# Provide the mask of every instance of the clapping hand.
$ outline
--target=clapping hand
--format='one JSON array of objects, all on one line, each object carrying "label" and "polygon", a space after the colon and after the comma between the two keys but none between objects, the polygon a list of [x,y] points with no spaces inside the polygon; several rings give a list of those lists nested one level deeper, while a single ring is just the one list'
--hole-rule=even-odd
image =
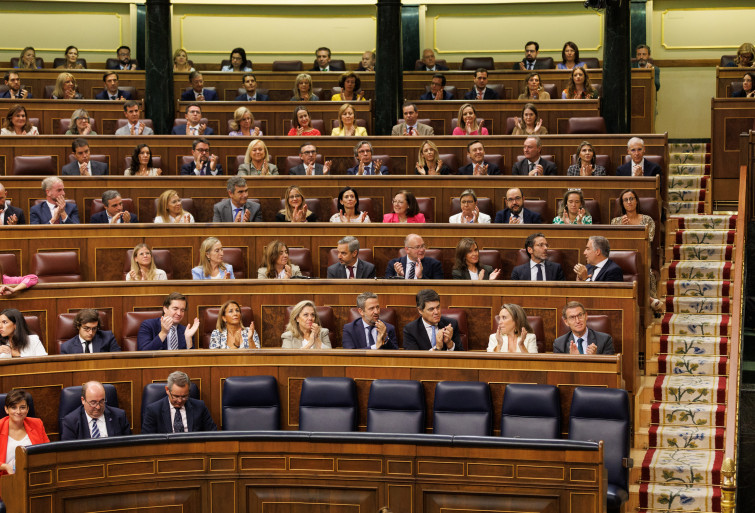
[{"label": "clapping hand", "polygon": [[193,346],[193,342],[192,338],[194,334],[198,331],[199,325],[199,319],[195,318],[192,324],[186,328],[185,333],[185,340],[187,349],[191,349]]},{"label": "clapping hand", "polygon": [[394,269],[398,277],[403,277],[405,276],[404,269],[400,261],[398,261],[394,263]]},{"label": "clapping hand", "polygon": [[328,175],[329,173],[329,171],[332,165],[332,160],[328,160],[327,162],[326,160],[323,166],[323,175]]},{"label": "clapping hand", "polygon": [[425,171],[424,166],[422,166],[418,161],[416,164],[416,169],[418,174],[423,175],[429,174]]},{"label": "clapping hand", "polygon": [[542,165],[539,163],[529,172],[529,176],[539,176],[543,175],[544,171]]},{"label": "clapping hand", "polygon": [[573,269],[576,275],[576,279],[579,281],[585,281],[588,277],[587,270],[586,266],[580,263],[577,263],[574,267]]}]

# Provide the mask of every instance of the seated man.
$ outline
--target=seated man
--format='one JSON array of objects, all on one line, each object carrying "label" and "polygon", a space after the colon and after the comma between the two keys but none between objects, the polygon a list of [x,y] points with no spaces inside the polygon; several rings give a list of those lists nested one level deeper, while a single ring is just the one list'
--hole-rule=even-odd
[{"label": "seated man", "polygon": [[496,213],[494,222],[504,224],[542,224],[543,221],[539,213],[531,211],[523,207],[525,199],[521,189],[517,188],[512,188],[507,191],[505,200],[506,204],[506,208]]},{"label": "seated man", "polygon": [[342,347],[346,349],[398,349],[397,339],[394,326],[379,320],[380,308],[378,296],[371,292],[364,292],[357,296],[357,307],[360,318],[343,326]]},{"label": "seated man", "polygon": [[370,142],[366,141],[361,141],[354,147],[354,155],[358,162],[354,167],[347,169],[347,174],[352,175],[362,175],[366,176],[373,175],[385,175],[389,174],[388,168],[382,164],[382,160],[377,160],[373,162],[373,148]]},{"label": "seated man", "polygon": [[316,58],[315,66],[309,71],[346,71],[340,66],[340,62],[338,65],[331,65],[331,50],[326,47],[321,47],[316,50],[315,54]]},{"label": "seated man", "polygon": [[430,91],[427,92],[420,97],[421,100],[452,100],[453,96],[447,91],[444,88],[446,84],[446,77],[441,73],[435,73],[431,80]]},{"label": "seated man", "polygon": [[393,125],[391,136],[415,136],[419,135],[424,136],[434,136],[434,131],[432,127],[418,122],[418,113],[416,105],[410,102],[405,102],[402,107],[403,117],[404,121],[394,126]]},{"label": "seated man", "polygon": [[65,193],[63,181],[55,176],[45,178],[42,182],[42,188],[45,194],[47,200],[31,207],[30,212],[30,224],[79,224],[78,211],[77,207],[75,203],[67,204],[65,200]]},{"label": "seated man", "polygon": [[95,99],[100,100],[133,100],[132,95],[127,91],[119,89],[119,78],[117,73],[113,72],[106,72],[103,76],[103,81],[105,84],[105,88],[95,96]]},{"label": "seated man", "polygon": [[615,354],[612,337],[607,334],[590,330],[587,326],[587,320],[588,316],[583,305],[575,300],[566,304],[562,311],[562,318],[564,323],[571,331],[555,340],[553,346],[553,353],[586,354]]},{"label": "seated man", "polygon": [[204,402],[190,397],[190,380],[187,374],[181,371],[175,371],[168,376],[166,389],[166,397],[146,406],[141,430],[141,434],[217,431],[217,427],[212,418]]},{"label": "seated man", "polygon": [[245,73],[242,78],[242,83],[247,92],[241,94],[235,98],[235,101],[269,101],[269,96],[257,92],[257,83],[255,75],[252,73]]},{"label": "seated man", "polygon": [[476,68],[474,75],[474,85],[472,89],[465,94],[464,99],[469,100],[495,100],[500,99],[498,94],[496,91],[487,88],[488,76],[488,71],[484,68]]},{"label": "seated man", "polygon": [[210,147],[209,140],[203,137],[194,140],[192,144],[192,154],[195,161],[182,165],[180,175],[205,176],[212,176],[223,175],[223,170],[222,166],[219,162],[219,158],[215,155],[210,153]]},{"label": "seated man", "polygon": [[205,89],[203,86],[203,77],[201,73],[197,71],[192,71],[189,75],[189,80],[192,88],[186,90],[181,94],[180,101],[218,101],[218,96],[215,90],[209,89]]},{"label": "seated man", "polygon": [[25,216],[22,209],[12,206],[10,202],[6,202],[7,192],[4,186],[0,183],[0,226],[5,225],[9,225],[26,224]]},{"label": "seated man", "polygon": [[81,406],[62,418],[60,440],[79,440],[131,435],[132,432],[124,410],[106,404],[104,386],[99,381],[90,381],[82,384],[81,399]]},{"label": "seated man", "polygon": [[403,330],[403,347],[407,350],[437,350],[460,351],[464,350],[461,344],[458,325],[456,320],[441,316],[440,298],[437,292],[431,289],[422,289],[416,295],[416,304],[420,317],[405,326]]},{"label": "seated man", "polygon": [[99,315],[97,311],[93,309],[83,309],[76,313],[74,320],[74,328],[80,333],[62,344],[60,354],[73,354],[107,352],[120,352],[121,349],[114,336],[112,331],[103,330],[100,324]]},{"label": "seated man", "polygon": [[359,241],[356,237],[351,236],[347,236],[338,241],[337,249],[339,262],[332,265],[327,268],[327,279],[374,279],[376,274],[374,265],[358,258],[360,246]]},{"label": "seated man", "polygon": [[309,142],[305,142],[300,147],[300,152],[299,156],[302,161],[302,163],[288,170],[290,175],[328,175],[332,161],[326,161],[324,165],[316,162],[317,150],[316,146]]},{"label": "seated man", "polygon": [[583,253],[588,266],[578,263],[574,267],[577,281],[623,282],[623,270],[613,261],[609,258],[610,252],[610,245],[608,239],[601,236],[591,236],[588,240],[585,249]]},{"label": "seated man", "polygon": [[640,137],[631,137],[627,144],[627,153],[631,156],[631,161],[619,166],[616,171],[616,176],[656,176],[661,174],[661,168],[656,164],[644,158],[645,153],[644,142]]},{"label": "seated man", "polygon": [[0,94],[0,98],[19,99],[31,99],[33,96],[29,90],[22,88],[19,73],[15,71],[8,71],[4,77],[4,84],[9,88]]},{"label": "seated man", "polygon": [[527,175],[532,176],[557,175],[557,169],[554,163],[541,158],[541,139],[537,136],[529,136],[524,140],[523,153],[525,158],[513,165],[512,170],[512,175]]},{"label": "seated man", "polygon": [[365,51],[362,56],[360,63],[356,71],[375,71],[375,66],[376,60],[375,53],[371,51]]},{"label": "seated man", "polygon": [[127,70],[138,70],[137,62],[131,60],[130,55],[131,50],[128,46],[122,45],[117,50],[117,56],[118,62],[114,64],[112,63],[108,63],[108,69]]},{"label": "seated man", "polygon": [[186,107],[185,116],[187,123],[184,125],[177,125],[173,127],[171,134],[174,135],[191,135],[195,136],[208,135],[214,135],[214,130],[202,121],[202,116],[201,107],[196,104],[191,104]]},{"label": "seated man", "polygon": [[103,193],[101,197],[105,210],[92,215],[90,219],[90,223],[95,224],[139,223],[136,215],[124,210],[123,199],[117,190],[108,190]]},{"label": "seated man", "polygon": [[62,169],[62,175],[75,176],[95,176],[108,175],[108,165],[102,162],[90,160],[91,155],[89,145],[87,140],[83,138],[76,138],[72,143],[72,150],[76,161],[66,164]]},{"label": "seated man", "polygon": [[485,151],[483,143],[478,140],[473,140],[467,144],[468,152],[468,156],[471,161],[471,163],[459,168],[457,175],[472,175],[476,176],[487,175],[500,175],[502,170],[492,163],[488,163],[484,161],[485,155]]},{"label": "seated man", "polygon": [[534,41],[528,41],[525,46],[525,56],[521,61],[514,64],[513,69],[516,70],[526,70],[549,69],[549,67],[545,61],[537,61],[537,57],[539,53],[539,43]]},{"label": "seated man", "polygon": [[421,62],[417,69],[419,71],[448,71],[449,69],[446,65],[440,64],[436,62],[436,57],[432,49],[427,48],[423,50]]},{"label": "seated man", "polygon": [[422,237],[417,234],[409,234],[404,240],[406,256],[390,260],[386,267],[385,278],[420,279],[444,279],[443,271],[441,263],[433,258],[429,257],[425,257],[426,250],[426,246]]},{"label": "seated man", "polygon": [[124,103],[124,115],[128,122],[127,124],[116,130],[115,135],[154,135],[153,129],[145,125],[144,122],[139,121],[141,112],[139,102],[133,100],[129,100]]},{"label": "seated man", "polygon": [[511,277],[512,280],[532,281],[565,281],[563,270],[560,264],[548,261],[548,250],[549,246],[546,238],[543,233],[535,233],[528,236],[524,246],[530,257],[530,261],[514,268]]},{"label": "seated man", "polygon": [[227,182],[227,191],[229,198],[222,200],[214,205],[213,210],[213,222],[262,222],[261,208],[259,204],[248,200],[248,187],[245,178],[241,176],[231,176]]},{"label": "seated man", "polygon": [[197,317],[189,328],[180,324],[184,317],[187,306],[187,300],[185,296],[177,292],[173,292],[165,298],[163,305],[164,316],[143,321],[137,335],[137,349],[141,351],[191,349],[193,345],[193,336],[199,328],[199,321]]},{"label": "seated man", "polygon": [[651,50],[646,44],[641,44],[636,47],[636,59],[631,64],[632,68],[640,69],[645,68],[650,69],[654,69],[654,79],[656,91],[660,89],[660,69],[652,63],[649,62]]}]

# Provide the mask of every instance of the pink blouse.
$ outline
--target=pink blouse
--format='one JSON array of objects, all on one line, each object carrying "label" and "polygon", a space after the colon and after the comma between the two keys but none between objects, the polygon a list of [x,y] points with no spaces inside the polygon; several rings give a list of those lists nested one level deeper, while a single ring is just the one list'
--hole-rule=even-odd
[{"label": "pink blouse", "polygon": [[457,126],[453,131],[452,135],[456,136],[461,135],[481,135],[485,136],[489,135],[488,131],[486,127],[482,127],[479,134],[477,130],[476,130],[470,133],[471,134],[466,134],[465,130]]},{"label": "pink blouse", "polygon": [[[414,216],[407,217],[407,223],[426,223],[425,218],[423,213],[419,213]],[[398,214],[394,213],[384,214],[383,223],[399,223],[399,218]]]},{"label": "pink blouse", "polygon": [[31,274],[21,277],[15,277],[4,275],[2,277],[2,283],[10,285],[17,285],[22,283],[26,285],[26,288],[30,288],[38,283],[38,276]]}]

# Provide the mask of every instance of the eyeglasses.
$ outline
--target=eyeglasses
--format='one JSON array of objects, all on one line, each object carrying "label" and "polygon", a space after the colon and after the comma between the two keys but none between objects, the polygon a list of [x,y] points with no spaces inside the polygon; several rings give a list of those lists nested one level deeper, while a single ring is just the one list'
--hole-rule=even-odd
[{"label": "eyeglasses", "polygon": [[209,148],[195,148],[195,152],[196,151],[200,153],[208,153],[210,151]]},{"label": "eyeglasses", "polygon": [[94,408],[104,406],[106,403],[106,399],[101,399],[103,400],[95,401],[86,401],[86,402],[90,407]]},{"label": "eyeglasses", "polygon": [[81,329],[88,333],[93,333],[97,331],[98,331],[99,327],[97,326],[92,327],[88,326],[81,326]]},{"label": "eyeglasses", "polygon": [[462,200],[459,202],[463,205],[475,204],[476,203],[475,200]]},{"label": "eyeglasses", "polygon": [[316,154],[316,150],[309,150],[307,151],[303,151],[301,152],[302,154],[307,155]]},{"label": "eyeglasses", "polygon": [[581,313],[574,315],[568,316],[567,319],[568,320],[572,322],[579,320],[583,320],[584,319],[586,315],[585,312],[581,312]]},{"label": "eyeglasses", "polygon": [[509,198],[507,196],[506,200],[507,202],[520,201],[522,200],[522,196],[515,196],[517,197]]},{"label": "eyeglasses", "polygon": [[188,400],[189,396],[190,395],[175,395],[170,392],[167,393],[171,396],[171,398],[181,401],[185,401]]},{"label": "eyeglasses", "polygon": [[631,197],[626,197],[621,200],[624,202],[629,203],[636,202],[636,198],[633,196],[629,196]]},{"label": "eyeglasses", "polygon": [[416,250],[421,249],[426,249],[427,247],[426,243],[421,245],[413,246],[407,246],[407,249],[412,249]]}]

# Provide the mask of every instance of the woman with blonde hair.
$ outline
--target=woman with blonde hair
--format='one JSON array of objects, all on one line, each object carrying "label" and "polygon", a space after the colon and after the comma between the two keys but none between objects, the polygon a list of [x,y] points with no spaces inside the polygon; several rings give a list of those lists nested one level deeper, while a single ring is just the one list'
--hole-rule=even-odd
[{"label": "woman with blonde hair", "polygon": [[69,128],[64,135],[78,135],[82,136],[93,135],[98,135],[92,128],[91,119],[89,113],[84,108],[74,110],[71,116]]},{"label": "woman with blonde hair", "polygon": [[249,144],[245,153],[244,162],[239,166],[237,174],[242,176],[251,175],[278,175],[279,173],[277,166],[269,162],[269,155],[267,147],[263,141],[259,139],[254,139]]},{"label": "woman with blonde hair", "polygon": [[421,175],[448,175],[452,171],[444,164],[440,158],[438,147],[435,143],[429,140],[425,140],[420,147],[418,155],[418,160],[415,169],[415,173]]},{"label": "woman with blonde hair", "polygon": [[751,43],[744,43],[738,47],[736,58],[735,56],[734,62],[727,65],[730,67],[751,67],[755,66],[755,46]]},{"label": "woman with blonde hair", "polygon": [[344,103],[339,109],[338,115],[339,127],[333,128],[330,136],[349,136],[366,137],[368,134],[366,128],[357,126],[355,120],[355,112],[353,106],[348,103]]},{"label": "woman with blonde hair", "polygon": [[167,275],[165,271],[156,267],[151,248],[145,243],[141,243],[136,245],[133,251],[131,259],[131,270],[126,276],[126,281],[158,281],[167,280]]},{"label": "woman with blonde hair", "polygon": [[174,52],[173,56],[174,68],[174,72],[191,72],[196,70],[192,67],[188,60],[188,55],[185,49],[179,48]]},{"label": "woman with blonde hair", "polygon": [[482,122],[478,120],[475,107],[470,103],[465,103],[459,108],[457,120],[457,127],[454,128],[452,135],[489,135],[487,128],[482,126]]},{"label": "woman with blonde hair", "polygon": [[257,278],[260,279],[289,279],[293,277],[301,277],[302,274],[298,265],[289,262],[289,250],[287,245],[283,242],[279,240],[274,240],[266,246],[264,250],[263,257],[264,266],[259,268]]},{"label": "woman with blonde hair", "polygon": [[157,211],[157,215],[153,222],[158,224],[163,223],[169,224],[172,223],[195,223],[193,215],[183,209],[180,197],[176,190],[167,190],[160,195],[158,200]]},{"label": "woman with blonde hair", "polygon": [[537,347],[536,337],[527,319],[526,313],[521,306],[514,304],[503,304],[499,313],[499,320],[496,332],[490,335],[487,352],[530,353],[538,353]]},{"label": "woman with blonde hair", "polygon": [[284,203],[284,208],[277,213],[275,218],[276,222],[316,222],[318,219],[317,214],[313,212],[308,212],[308,208],[306,204],[305,197],[301,189],[296,185],[291,185],[286,190],[283,197]]},{"label": "woman with blonde hair", "polygon": [[253,320],[247,328],[243,326],[240,304],[232,299],[224,303],[220,308],[215,330],[213,330],[210,339],[210,349],[256,349],[260,348],[260,339],[254,328]]},{"label": "woman with blonde hair", "polygon": [[312,92],[313,87],[312,84],[312,79],[310,75],[302,72],[301,74],[297,75],[293,89],[293,96],[290,101],[319,101],[319,97]]},{"label": "woman with blonde hair", "polygon": [[286,330],[281,336],[283,349],[332,349],[329,337],[329,329],[320,326],[321,322],[313,302],[308,300],[304,300],[296,304],[292,310]]},{"label": "woman with blonde hair", "polygon": [[199,280],[222,279],[235,279],[233,271],[232,265],[223,261],[223,257],[224,253],[222,243],[215,237],[208,237],[201,243],[199,251],[199,265],[192,269],[192,280]]},{"label": "woman with blonde hair", "polygon": [[520,100],[550,100],[551,98],[549,93],[544,90],[539,73],[533,72],[524,80],[525,91],[517,97]]},{"label": "woman with blonde hair", "polygon": [[86,69],[82,64],[78,62],[78,58],[79,52],[77,47],[71,45],[66,48],[65,53],[65,59],[64,63],[56,68],[59,69]]},{"label": "woman with blonde hair", "polygon": [[235,136],[258,137],[262,136],[263,134],[259,127],[254,125],[255,120],[250,110],[246,107],[243,106],[238,108],[234,111],[234,119],[230,122],[231,131],[229,132],[229,136]]},{"label": "woman with blonde hair", "polygon": [[75,77],[71,74],[67,72],[63,72],[58,75],[52,95],[52,99],[83,99],[83,95],[78,92]]},{"label": "woman with blonde hair", "polygon": [[34,47],[28,46],[21,51],[19,58],[18,64],[15,68],[24,69],[41,69],[41,67],[37,66],[36,59],[36,52]]}]

